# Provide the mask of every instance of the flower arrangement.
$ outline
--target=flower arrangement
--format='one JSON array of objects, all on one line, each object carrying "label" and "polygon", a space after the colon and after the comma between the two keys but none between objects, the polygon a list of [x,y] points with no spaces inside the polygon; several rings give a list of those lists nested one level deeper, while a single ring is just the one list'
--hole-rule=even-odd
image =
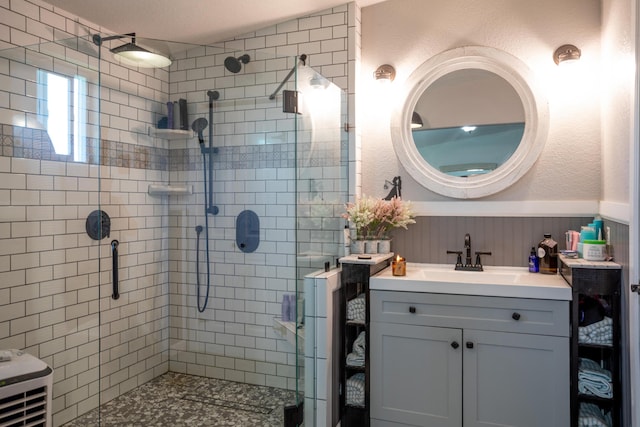
[{"label": "flower arrangement", "polygon": [[394,197],[390,200],[378,199],[371,197],[364,196],[357,199],[355,203],[348,203],[346,206],[346,212],[341,216],[354,224],[356,231],[357,239],[381,239],[387,237],[387,234],[391,229],[401,227],[407,230],[407,225],[415,223],[414,219],[415,215],[411,209],[410,202],[403,202],[399,197]]}]

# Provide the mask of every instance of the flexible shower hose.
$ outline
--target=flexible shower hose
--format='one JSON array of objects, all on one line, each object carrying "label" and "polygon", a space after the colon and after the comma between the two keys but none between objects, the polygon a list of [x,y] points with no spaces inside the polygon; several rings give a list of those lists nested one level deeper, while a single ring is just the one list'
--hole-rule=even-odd
[{"label": "flexible shower hose", "polygon": [[[201,306],[200,287],[199,254],[199,238],[202,230],[202,226],[196,226],[197,238],[197,256],[196,263],[197,285],[197,308],[200,313],[204,312],[208,304],[210,289],[210,260],[209,237],[209,230],[208,217],[209,213],[216,215],[219,209],[213,205],[213,193],[211,192],[213,188],[213,160],[211,157],[215,151],[212,145],[213,137],[213,101],[218,99],[220,95],[218,91],[211,90],[206,92],[209,99],[209,106],[208,110],[209,118],[208,122],[209,126],[209,145],[208,149],[209,157],[209,166],[207,169],[207,159],[206,155],[207,151],[204,147],[204,142],[201,132],[205,127],[199,128],[199,141],[203,159],[204,185],[204,193],[205,237],[206,259],[206,269],[207,275],[205,300]],[[200,127],[200,123],[192,125]]]},{"label": "flexible shower hose", "polygon": [[204,189],[205,201],[204,205],[205,223],[205,241],[206,263],[206,289],[205,300],[201,306],[200,285],[200,273],[199,264],[200,266],[199,258],[200,248],[199,244],[200,236],[203,227],[199,225],[196,228],[197,235],[196,256],[197,306],[198,311],[201,313],[206,309],[209,299],[210,285],[210,262],[209,239],[209,230],[207,206],[208,206],[207,196],[206,155],[203,151],[203,162],[205,175],[204,178]]}]

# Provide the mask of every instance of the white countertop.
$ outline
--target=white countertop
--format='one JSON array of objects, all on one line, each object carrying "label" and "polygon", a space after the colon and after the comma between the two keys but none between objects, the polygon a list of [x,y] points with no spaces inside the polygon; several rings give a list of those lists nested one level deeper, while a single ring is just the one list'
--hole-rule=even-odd
[{"label": "white countertop", "polygon": [[346,263],[355,264],[359,264],[374,265],[379,263],[385,261],[393,256],[394,254],[392,251],[391,253],[381,254],[356,254],[342,257],[338,260],[342,264]]},{"label": "white countertop", "polygon": [[463,271],[455,271],[453,265],[433,264],[407,263],[407,276],[393,276],[391,268],[387,268],[370,279],[370,290],[381,290],[434,293],[472,295],[557,300],[572,300],[571,288],[559,274],[553,275],[534,273],[530,273],[526,267],[503,267],[485,266],[484,271],[479,272]]},{"label": "white countertop", "polygon": [[615,269],[622,269],[621,265],[614,262],[608,261],[592,261],[586,260],[582,258],[569,258],[561,254],[558,255],[558,256],[564,264],[571,268],[582,268]]}]

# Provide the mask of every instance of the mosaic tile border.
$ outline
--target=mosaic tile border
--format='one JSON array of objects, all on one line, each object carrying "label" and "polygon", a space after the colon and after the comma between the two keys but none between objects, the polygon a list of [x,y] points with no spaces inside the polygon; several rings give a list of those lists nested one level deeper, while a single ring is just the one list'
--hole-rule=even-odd
[{"label": "mosaic tile border", "polygon": [[[161,170],[167,170],[170,151],[166,149],[140,146],[133,144],[104,140],[100,143],[96,138],[88,138],[85,163],[130,168]],[[46,130],[34,129],[4,124],[0,126],[0,142],[2,150],[2,156],[10,157],[67,162],[74,162],[73,153],[66,155],[56,154]]]},{"label": "mosaic tile border", "polygon": [[[157,170],[184,171],[198,170],[202,168],[202,156],[199,148],[179,149],[169,149],[141,146],[133,144],[106,140],[88,139],[89,143],[86,149],[86,163],[129,168]],[[334,166],[340,164],[340,153],[335,150],[324,149],[318,150],[310,157],[310,150],[306,148],[304,143],[299,145],[296,152],[296,144],[292,143],[220,147],[214,159],[214,170],[230,170],[269,168],[295,168],[296,154],[303,159],[309,156],[310,160],[306,166]],[[27,128],[10,125],[0,125],[0,156],[66,162],[73,162],[73,155],[57,155],[45,130]]]}]

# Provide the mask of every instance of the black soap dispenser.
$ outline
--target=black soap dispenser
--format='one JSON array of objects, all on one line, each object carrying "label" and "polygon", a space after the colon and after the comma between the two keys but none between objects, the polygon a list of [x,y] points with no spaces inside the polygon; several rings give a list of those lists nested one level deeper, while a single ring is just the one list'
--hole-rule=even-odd
[{"label": "black soap dispenser", "polygon": [[532,247],[531,250],[528,263],[529,267],[529,272],[536,273],[540,272],[539,271],[539,260],[536,253],[535,247]]}]

